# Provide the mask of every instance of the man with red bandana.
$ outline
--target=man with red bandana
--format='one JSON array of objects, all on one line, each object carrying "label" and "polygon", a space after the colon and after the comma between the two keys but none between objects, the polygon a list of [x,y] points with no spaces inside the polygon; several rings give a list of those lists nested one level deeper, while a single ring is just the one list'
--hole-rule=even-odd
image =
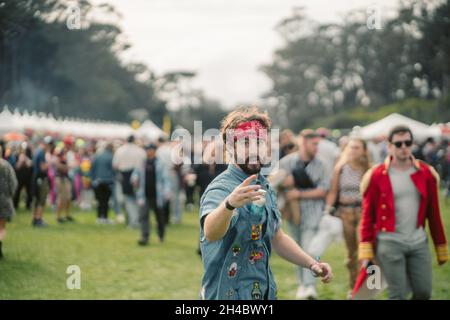
[{"label": "man with red bandana", "polygon": [[268,147],[268,133],[271,123],[266,113],[259,112],[257,108],[244,108],[231,112],[222,123],[222,134],[231,162],[226,170],[211,182],[202,197],[200,205],[200,238],[204,272],[201,295],[203,299],[218,299],[245,300],[276,299],[277,293],[275,281],[269,263],[272,248],[282,257],[295,264],[309,269],[324,282],[329,282],[332,278],[331,268],[328,264],[316,261],[302,250],[293,239],[284,233],[280,227],[281,219],[277,206],[274,191],[260,171],[265,159],[264,149]]},{"label": "man with red bandana", "polygon": [[367,172],[361,181],[361,192],[363,196],[360,232],[359,257],[363,264],[376,260],[383,270],[388,284],[389,299],[406,299],[411,287],[413,299],[430,299],[432,289],[432,273],[431,260],[425,228],[426,220],[429,224],[430,233],[434,243],[439,265],[445,264],[449,257],[447,243],[441,218],[438,199],[438,187],[439,177],[433,168],[425,163],[414,159],[411,152],[411,147],[413,143],[413,134],[407,126],[397,126],[390,131],[388,140],[390,155],[383,164],[376,166]]}]

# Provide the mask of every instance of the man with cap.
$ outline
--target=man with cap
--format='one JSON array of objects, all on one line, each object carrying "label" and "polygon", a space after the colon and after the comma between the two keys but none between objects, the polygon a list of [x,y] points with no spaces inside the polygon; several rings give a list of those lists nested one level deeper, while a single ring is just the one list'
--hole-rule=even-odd
[{"label": "man with cap", "polygon": [[132,180],[133,184],[137,190],[136,194],[139,207],[141,231],[141,238],[138,242],[139,245],[144,246],[148,244],[150,233],[149,212],[153,209],[157,221],[158,235],[160,242],[164,242],[165,229],[164,204],[170,199],[171,189],[171,178],[168,166],[164,165],[161,160],[157,157],[157,146],[154,144],[150,144],[145,147],[147,157],[140,166],[133,171]]}]

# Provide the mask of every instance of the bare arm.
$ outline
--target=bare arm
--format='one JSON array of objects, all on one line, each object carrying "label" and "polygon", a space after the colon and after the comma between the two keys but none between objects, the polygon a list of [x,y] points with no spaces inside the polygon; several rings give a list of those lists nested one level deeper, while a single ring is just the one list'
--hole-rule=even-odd
[{"label": "bare arm", "polygon": [[303,251],[293,239],[289,236],[280,228],[275,235],[273,239],[273,246],[276,253],[283,258],[288,261],[301,267],[308,268],[317,261],[315,260]]},{"label": "bare arm", "polygon": [[289,202],[291,200],[308,199],[316,199],[325,198],[325,197],[327,193],[325,190],[318,188],[315,189],[303,191],[296,189],[291,190],[286,193],[286,198]]},{"label": "bare arm", "polygon": [[314,272],[319,276],[322,277],[322,282],[326,283],[331,281],[333,277],[332,270],[330,266],[327,263],[319,262],[314,259],[303,251],[293,239],[282,231],[280,228],[275,235],[272,242],[275,252],[283,258],[288,261],[302,267],[311,269]]},{"label": "bare arm", "polygon": [[44,162],[41,162],[40,165],[40,170],[43,171],[47,171],[48,169],[48,163]]},{"label": "bare arm", "polygon": [[302,199],[318,199],[323,198],[326,196],[327,192],[328,191],[318,188],[315,189],[306,191],[300,191],[299,198]]},{"label": "bare arm", "polygon": [[69,170],[69,166],[66,164],[62,163],[60,159],[58,159],[55,163],[56,170],[57,169],[63,171],[67,171]]},{"label": "bare arm", "polygon": [[249,185],[251,181],[255,179],[257,175],[252,175],[246,179],[243,183],[236,187],[230,195],[215,209],[206,216],[204,223],[204,231],[206,239],[210,242],[219,240],[224,236],[228,229],[230,224],[233,213],[233,211],[226,208],[225,203],[227,198],[231,206],[238,208],[243,206],[248,203],[258,199],[261,194],[257,190],[261,187],[258,185]]},{"label": "bare arm", "polygon": [[326,205],[330,206],[334,206],[335,203],[337,199],[339,186],[340,171],[340,167],[336,166],[334,169],[332,178],[330,191],[328,193],[326,199]]},{"label": "bare arm", "polygon": [[232,218],[233,211],[229,210],[225,207],[225,200],[214,210],[206,216],[204,223],[204,230],[206,239],[210,242],[216,241],[220,239],[224,236],[228,229]]}]

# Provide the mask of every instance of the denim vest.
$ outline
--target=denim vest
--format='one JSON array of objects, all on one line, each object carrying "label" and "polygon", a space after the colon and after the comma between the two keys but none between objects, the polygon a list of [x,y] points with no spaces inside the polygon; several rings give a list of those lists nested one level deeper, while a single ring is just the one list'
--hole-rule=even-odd
[{"label": "denim vest", "polygon": [[201,224],[200,239],[204,271],[201,295],[202,299],[241,300],[249,300],[276,299],[277,289],[269,263],[272,239],[280,227],[281,223],[281,217],[277,207],[275,193],[265,178],[261,175],[251,183],[260,185],[266,192],[266,202],[262,211],[258,214],[255,209],[255,205],[249,204],[235,210],[228,230],[222,239],[212,242],[205,239],[203,227],[203,219],[206,215],[219,206],[222,201],[240,184],[248,177],[244,172],[234,165],[229,165],[227,170],[213,180],[206,190],[201,200],[200,213]]}]

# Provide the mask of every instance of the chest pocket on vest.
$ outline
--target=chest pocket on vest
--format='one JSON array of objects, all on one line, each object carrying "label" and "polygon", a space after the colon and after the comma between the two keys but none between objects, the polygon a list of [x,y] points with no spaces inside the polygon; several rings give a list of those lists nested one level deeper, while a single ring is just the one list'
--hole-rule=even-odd
[{"label": "chest pocket on vest", "polygon": [[243,207],[242,208],[242,214],[245,218],[245,229],[243,230],[244,240],[246,242],[258,242],[262,241],[265,237],[267,229],[267,211],[266,207],[262,215],[257,215],[253,209],[252,211],[252,205],[248,205]]}]

